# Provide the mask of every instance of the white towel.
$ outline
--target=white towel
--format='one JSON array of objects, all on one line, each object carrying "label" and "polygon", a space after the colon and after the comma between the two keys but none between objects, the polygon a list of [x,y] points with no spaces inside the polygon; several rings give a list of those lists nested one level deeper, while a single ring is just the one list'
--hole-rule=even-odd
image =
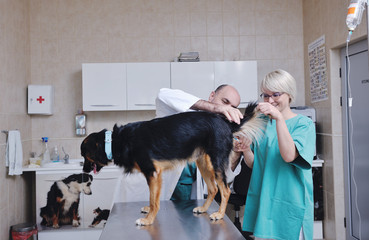
[{"label": "white towel", "polygon": [[17,130],[12,130],[8,132],[8,138],[6,152],[6,166],[9,167],[9,175],[18,175],[22,174],[23,156],[22,145],[21,141],[20,132]]}]

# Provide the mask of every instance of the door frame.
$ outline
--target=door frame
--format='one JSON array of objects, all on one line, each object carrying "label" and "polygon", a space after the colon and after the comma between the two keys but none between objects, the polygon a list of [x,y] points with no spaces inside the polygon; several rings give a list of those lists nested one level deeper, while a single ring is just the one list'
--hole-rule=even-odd
[{"label": "door frame", "polygon": [[349,90],[347,74],[348,69],[347,60],[347,53],[349,57],[363,52],[368,52],[368,41],[366,39],[348,46],[348,51],[345,47],[341,49],[341,67],[342,99],[341,103],[342,107],[342,117],[343,149],[344,169],[345,201],[345,216],[346,238],[348,240],[359,240],[353,235],[352,220],[351,198],[350,197],[352,192],[351,185],[351,171],[352,173],[351,163],[352,159],[350,158],[351,154],[350,141],[350,130],[349,123],[350,125],[349,104],[349,95],[348,90]]}]

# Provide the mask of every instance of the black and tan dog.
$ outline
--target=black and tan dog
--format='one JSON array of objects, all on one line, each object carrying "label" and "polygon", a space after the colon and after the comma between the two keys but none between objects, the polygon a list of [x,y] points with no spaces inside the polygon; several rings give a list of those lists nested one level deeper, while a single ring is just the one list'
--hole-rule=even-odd
[{"label": "black and tan dog", "polygon": [[93,179],[91,175],[83,173],[78,174],[73,174],[64,179],[59,181],[55,181],[51,187],[47,195],[47,203],[45,207],[41,208],[40,213],[42,220],[41,225],[51,226],[58,229],[60,225],[66,225],[71,224],[75,227],[78,227],[80,225],[79,220],[79,215],[78,211],[80,199],[80,193],[83,192],[88,195],[92,194],[90,186]]},{"label": "black and tan dog", "polygon": [[[160,207],[160,196],[163,171],[170,169],[180,161],[195,161],[198,168],[208,187],[208,196],[203,206],[198,207],[193,210],[194,214],[206,212],[219,188],[221,195],[221,203],[218,211],[210,215],[211,220],[223,219],[230,192],[226,179],[225,171],[228,167],[230,155],[232,151],[234,136],[243,135],[254,140],[262,133],[267,119],[255,111],[257,104],[253,103],[246,108],[245,115],[240,124],[230,123],[219,115],[207,112],[189,112],[181,113],[162,118],[157,118],[150,121],[135,122],[119,127],[115,124],[112,134],[112,156],[114,164],[124,168],[127,174],[135,169],[143,173],[148,183],[150,194],[150,206],[141,209],[147,216],[136,221],[136,225],[148,225],[152,224]],[[106,130],[90,134],[85,138],[81,145],[81,153],[85,160],[83,170],[88,173],[92,171],[97,172],[109,163],[104,142]]]}]

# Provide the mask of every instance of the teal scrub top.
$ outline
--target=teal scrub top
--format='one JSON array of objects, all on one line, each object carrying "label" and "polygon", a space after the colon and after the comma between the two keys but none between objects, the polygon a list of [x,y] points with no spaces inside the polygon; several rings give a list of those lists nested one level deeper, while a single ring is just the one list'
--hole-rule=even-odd
[{"label": "teal scrub top", "polygon": [[298,240],[301,228],[302,226],[305,240],[313,239],[313,226],[314,216],[312,170],[311,166],[314,155],[316,139],[315,126],[311,119],[305,116],[299,115],[285,121],[300,156],[291,163],[286,163],[282,158],[279,150],[275,119],[269,122],[265,131],[263,138],[253,145],[254,157],[254,161],[251,179],[246,202],[243,226],[243,230],[253,232],[255,237],[264,238]]},{"label": "teal scrub top", "polygon": [[185,166],[177,183],[175,190],[174,190],[170,200],[189,200],[191,199],[192,185],[195,180],[196,182],[196,170],[197,168],[195,163],[193,162],[194,163],[189,163]]}]

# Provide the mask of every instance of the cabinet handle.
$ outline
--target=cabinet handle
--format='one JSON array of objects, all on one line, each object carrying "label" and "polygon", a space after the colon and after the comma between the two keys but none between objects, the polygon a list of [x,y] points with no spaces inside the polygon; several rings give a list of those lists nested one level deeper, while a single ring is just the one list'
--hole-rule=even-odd
[{"label": "cabinet handle", "polygon": [[89,106],[98,107],[108,107],[117,106],[119,105],[107,104],[94,104]]},{"label": "cabinet handle", "polygon": [[100,178],[96,177],[95,179],[95,176],[93,180],[107,180],[116,179],[119,177],[102,177]]},{"label": "cabinet handle", "polygon": [[[119,177],[94,177],[94,180],[107,180],[116,179]],[[60,181],[64,179],[65,178],[60,178],[56,179],[46,179],[43,181],[47,182],[51,182]]]},{"label": "cabinet handle", "polygon": [[154,104],[135,104],[135,106],[157,106]]}]

